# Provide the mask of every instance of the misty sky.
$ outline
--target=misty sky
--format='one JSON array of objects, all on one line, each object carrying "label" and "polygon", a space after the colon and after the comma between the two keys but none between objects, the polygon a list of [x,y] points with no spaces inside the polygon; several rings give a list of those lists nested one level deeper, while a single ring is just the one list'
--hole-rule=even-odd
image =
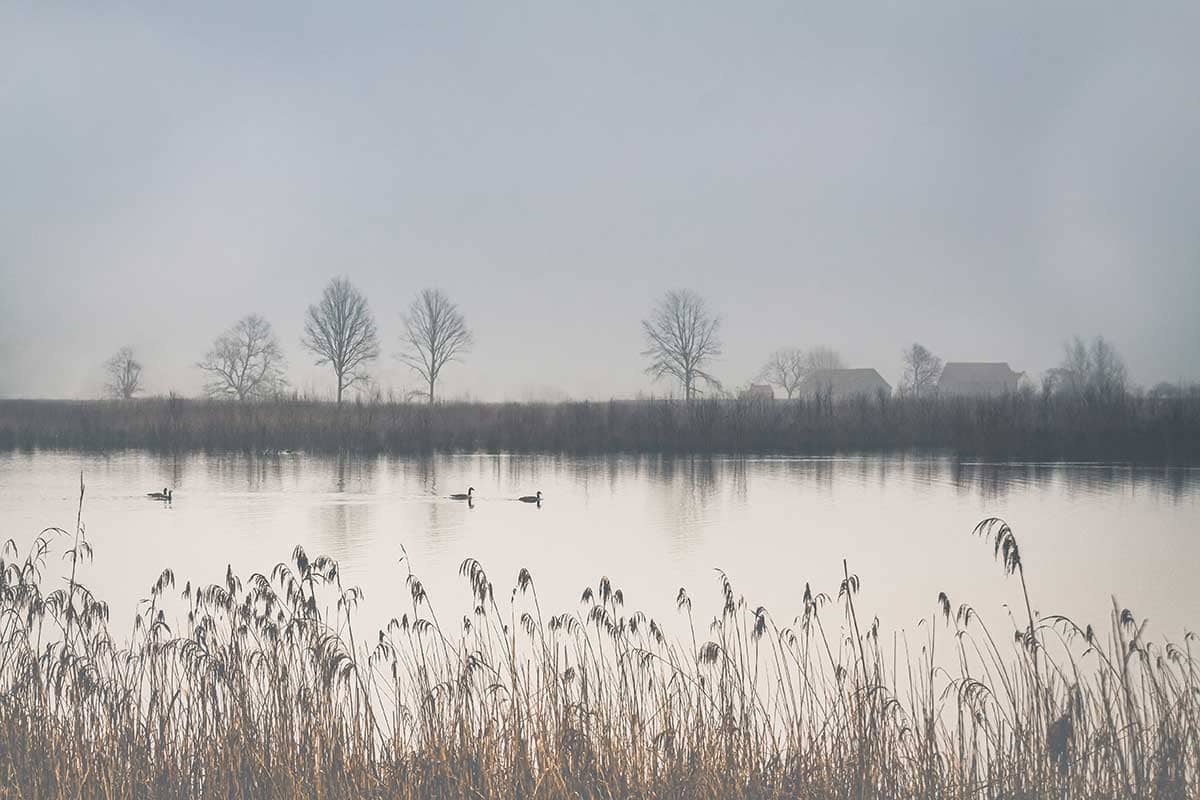
[{"label": "misty sky", "polygon": [[88,4],[7,3],[0,7],[0,396],[97,396],[103,382],[101,363],[121,345],[132,344],[145,364],[149,390],[199,392],[197,362],[217,334],[249,311],[264,313],[285,345],[294,386],[330,392],[333,381],[299,348],[302,314],[332,275],[345,274],[367,294],[379,323],[385,356],[373,371],[383,387],[415,388],[420,382],[395,361],[400,310],[425,285],[444,288],[466,314],[479,342],[467,361],[446,371],[443,394],[496,400],[553,394],[603,398],[672,388],[644,377],[639,321],[663,290],[684,286],[698,290],[724,318],[725,354],[713,371],[733,387],[750,380],[769,351],[783,345],[827,344],[898,384],[903,345],[917,339],[948,360],[1004,360],[1035,375],[1054,363],[1070,335],[1105,333],[1124,355],[1136,382],[1200,378],[1200,3],[956,3],[782,3],[406,4],[143,4],[101,13]]}]

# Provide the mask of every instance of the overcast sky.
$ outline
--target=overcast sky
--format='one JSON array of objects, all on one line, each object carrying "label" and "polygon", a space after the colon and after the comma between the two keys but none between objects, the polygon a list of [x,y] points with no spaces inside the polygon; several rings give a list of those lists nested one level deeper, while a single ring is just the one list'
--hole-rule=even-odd
[{"label": "overcast sky", "polygon": [[329,392],[333,381],[299,348],[302,314],[332,275],[345,274],[366,293],[378,320],[385,355],[373,371],[384,388],[419,384],[395,359],[400,311],[421,287],[440,286],[461,306],[477,336],[474,352],[444,375],[444,395],[499,399],[562,392],[578,398],[669,390],[642,375],[640,319],[667,288],[694,287],[723,318],[725,353],[713,371],[732,386],[748,381],[774,347],[825,343],[898,384],[901,347],[917,339],[947,360],[1001,360],[1035,374],[1054,364],[1068,336],[1105,333],[1125,356],[1136,382],[1200,378],[1200,3],[944,3],[544,3],[415,4],[147,3],[98,12],[100,4],[6,3],[0,6],[0,395],[88,397],[100,393],[103,361],[123,344],[138,351],[151,391],[200,391],[197,361],[217,334],[249,311],[265,314],[283,342],[295,386]]}]

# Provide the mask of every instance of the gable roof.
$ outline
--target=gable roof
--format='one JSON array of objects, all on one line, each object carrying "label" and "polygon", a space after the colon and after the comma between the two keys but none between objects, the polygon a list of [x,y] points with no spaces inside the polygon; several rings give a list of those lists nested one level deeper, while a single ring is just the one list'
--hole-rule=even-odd
[{"label": "gable roof", "polygon": [[856,368],[854,369],[827,369],[815,370],[805,377],[798,389],[802,392],[812,392],[828,386],[836,393],[860,393],[873,392],[879,389],[890,390],[890,386],[874,368]]},{"label": "gable roof", "polygon": [[944,366],[939,381],[939,385],[964,384],[991,384],[1004,385],[1020,377],[1023,373],[1012,370],[1007,362],[947,362]]},{"label": "gable roof", "polygon": [[741,392],[742,397],[768,397],[773,399],[775,396],[774,388],[769,384],[765,384],[751,383],[746,389]]}]

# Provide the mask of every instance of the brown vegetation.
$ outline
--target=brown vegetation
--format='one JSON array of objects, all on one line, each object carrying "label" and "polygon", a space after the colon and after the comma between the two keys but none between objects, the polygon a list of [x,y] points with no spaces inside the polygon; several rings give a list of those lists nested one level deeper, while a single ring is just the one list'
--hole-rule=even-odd
[{"label": "brown vegetation", "polygon": [[[954,609],[945,594],[915,638],[881,631],[859,604],[859,579],[845,568],[836,598],[804,588],[795,619],[750,606],[719,573],[721,609],[708,625],[681,588],[676,620],[663,622],[629,610],[622,591],[607,578],[583,592],[579,608],[551,616],[541,608],[532,575],[522,569],[511,592],[497,589],[477,561],[461,565],[471,600],[463,616],[438,616],[418,577],[406,576],[410,603],[377,636],[359,638],[352,621],[360,594],[342,585],[336,563],[295,550],[289,562],[243,582],[230,571],[221,584],[179,586],[169,569],[155,582],[125,641],[109,630],[107,607],[82,586],[76,568],[89,553],[81,524],[74,532],[47,529],[26,556],[6,545],[0,573],[0,795],[10,797],[276,797],[771,798],[1194,797],[1200,789],[1200,676],[1190,633],[1182,645],[1151,643],[1131,613],[1115,606],[1107,635],[1060,617],[1033,615],[993,631],[969,605]],[[1008,572],[1021,573],[1021,555],[1012,531],[998,520],[979,526]],[[60,547],[66,548],[70,574],[58,586],[48,563]]]}]

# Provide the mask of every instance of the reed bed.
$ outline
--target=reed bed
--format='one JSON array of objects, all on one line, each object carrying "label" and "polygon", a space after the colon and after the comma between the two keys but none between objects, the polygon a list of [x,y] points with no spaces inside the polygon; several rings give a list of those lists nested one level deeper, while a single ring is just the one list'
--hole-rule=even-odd
[{"label": "reed bed", "polygon": [[1200,463],[1200,394],[1160,399],[1130,393],[1100,402],[1086,398],[1026,391],[994,398],[857,397],[840,403],[824,398],[784,401],[705,399],[687,403],[670,400],[540,403],[446,403],[434,405],[382,402],[335,404],[299,398],[244,403],[171,397],[124,401],[0,401],[0,449],[62,448],[98,450],[138,448],[166,451],[275,451],[286,450],[412,453],[431,452],[821,453],[932,449],[966,456],[1080,460],[1130,460],[1159,463]]},{"label": "reed bed", "polygon": [[[289,561],[244,581],[229,571],[218,585],[182,584],[169,569],[156,580],[127,631],[119,639],[104,604],[79,580],[90,553],[84,527],[45,530],[26,553],[7,543],[0,566],[0,796],[6,797],[795,798],[1185,798],[1200,793],[1200,679],[1189,633],[1181,645],[1151,642],[1131,613],[1115,605],[1104,633],[1061,617],[1033,615],[1015,535],[1001,520],[985,520],[976,530],[1024,594],[1023,616],[991,629],[973,609],[941,595],[914,639],[882,631],[859,604],[860,580],[845,567],[833,595],[798,586],[798,613],[783,619],[746,603],[724,574],[717,573],[716,614],[706,618],[680,588],[677,619],[659,621],[630,609],[621,590],[606,577],[584,591],[578,607],[555,615],[541,609],[533,576],[522,569],[512,588],[496,588],[480,563],[463,563],[465,614],[440,616],[415,574],[405,576],[410,601],[382,631],[361,639],[353,623],[361,593],[342,584],[336,562],[295,549]],[[67,575],[51,578],[62,556]]]}]

